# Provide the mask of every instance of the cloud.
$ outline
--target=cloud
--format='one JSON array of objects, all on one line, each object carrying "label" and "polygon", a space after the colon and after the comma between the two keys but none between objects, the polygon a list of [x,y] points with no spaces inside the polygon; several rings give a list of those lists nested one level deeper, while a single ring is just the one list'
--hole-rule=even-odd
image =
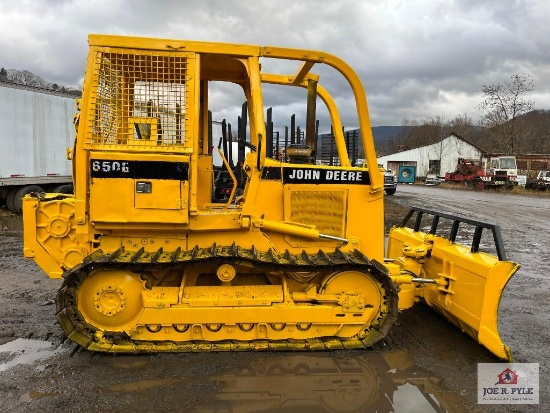
[{"label": "cloud", "polygon": [[[184,1],[112,0],[83,1],[61,0],[44,2],[39,0],[14,1],[0,0],[3,34],[0,38],[0,66],[30,71],[52,82],[77,86],[82,82],[87,52],[87,34],[101,33],[268,45],[320,50],[340,56],[356,69],[368,93],[372,125],[399,125],[404,118],[417,119],[438,115],[449,117],[464,113],[475,119],[479,119],[477,105],[481,100],[481,86],[509,80],[511,73],[525,72],[533,77],[536,91],[532,97],[540,109],[550,107],[550,24],[550,3],[544,0],[493,0],[481,2],[474,0],[390,0],[378,2],[304,0],[300,1],[262,1],[188,0]],[[295,92],[286,101],[273,91],[265,93],[279,122],[286,123],[293,111],[298,109],[297,99],[303,100],[303,92]],[[350,106],[350,91],[341,81],[330,84],[336,100]],[[352,127],[358,122],[352,108],[342,114],[344,125]],[[216,96],[218,116],[231,115],[221,107],[228,99],[221,94]],[[240,104],[230,103],[231,108],[238,107],[233,124],[240,113]]]}]

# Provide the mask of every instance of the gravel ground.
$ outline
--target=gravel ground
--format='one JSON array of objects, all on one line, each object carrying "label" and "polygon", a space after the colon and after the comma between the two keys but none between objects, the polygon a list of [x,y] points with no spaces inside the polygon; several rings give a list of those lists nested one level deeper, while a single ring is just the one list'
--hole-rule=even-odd
[{"label": "gravel ground", "polygon": [[548,297],[550,258],[545,248],[549,226],[550,198],[483,192],[457,191],[440,188],[400,186],[395,196],[386,198],[386,228],[400,221],[410,206],[415,205],[500,224],[509,259],[522,263],[522,267],[509,283],[501,302],[499,327],[502,338],[511,348],[516,362],[540,363],[541,405],[477,405],[477,364],[498,362],[489,352],[424,306],[403,312],[388,337],[369,351],[344,351],[308,354],[294,353],[234,353],[134,355],[113,356],[82,351],[64,339],[60,327],[55,324],[53,298],[60,282],[48,279],[35,264],[22,258],[21,219],[4,212],[0,213],[0,222],[4,236],[0,236],[0,410],[14,413],[91,411],[106,412],[159,412],[163,411],[202,412],[330,412],[394,411],[399,412],[550,412],[548,378],[549,364],[547,345],[550,341]]}]

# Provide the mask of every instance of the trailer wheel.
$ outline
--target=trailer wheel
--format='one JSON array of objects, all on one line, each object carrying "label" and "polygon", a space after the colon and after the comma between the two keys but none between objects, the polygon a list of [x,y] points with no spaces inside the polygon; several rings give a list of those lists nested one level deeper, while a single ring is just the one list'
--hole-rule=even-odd
[{"label": "trailer wheel", "polygon": [[14,202],[15,195],[18,189],[19,188],[13,188],[9,190],[9,191],[6,198],[6,206],[9,211],[15,213]]},{"label": "trailer wheel", "polygon": [[37,185],[28,185],[20,188],[16,191],[14,196],[13,203],[13,212],[20,214],[22,213],[22,198],[26,195],[35,192],[44,192],[43,188]]},{"label": "trailer wheel", "polygon": [[73,186],[69,184],[64,184],[62,185],[61,185],[54,187],[52,191],[53,193],[68,194],[73,194]]}]

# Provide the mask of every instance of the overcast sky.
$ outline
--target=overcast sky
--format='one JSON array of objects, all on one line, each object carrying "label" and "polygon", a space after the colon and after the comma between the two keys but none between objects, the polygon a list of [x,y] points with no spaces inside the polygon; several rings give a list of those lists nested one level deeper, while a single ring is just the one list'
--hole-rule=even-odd
[{"label": "overcast sky", "polygon": [[[437,115],[448,119],[463,114],[478,120],[482,86],[508,81],[513,73],[526,73],[532,77],[536,91],[529,96],[537,108],[550,109],[550,0],[363,0],[270,0],[178,0],[85,0],[0,0],[0,65],[8,69],[28,70],[52,82],[80,87],[85,66],[88,33],[100,33],[267,45],[320,50],[338,55],[354,67],[367,90],[372,126],[401,125],[404,118],[418,120]],[[278,112],[293,113],[292,101],[285,107],[279,101]]]}]

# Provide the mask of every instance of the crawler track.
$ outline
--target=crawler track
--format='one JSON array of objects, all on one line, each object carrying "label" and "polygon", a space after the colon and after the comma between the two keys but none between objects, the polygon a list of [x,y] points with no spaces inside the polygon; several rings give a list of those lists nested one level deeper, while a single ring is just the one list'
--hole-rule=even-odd
[{"label": "crawler track", "polygon": [[[214,244],[208,248],[197,248],[187,251],[178,250],[166,252],[161,249],[153,253],[142,250],[128,251],[122,248],[113,253],[105,253],[99,250],[87,257],[84,262],[64,274],[65,280],[56,297],[57,318],[68,338],[85,348],[92,351],[137,353],[150,352],[194,352],[227,351],[302,350],[304,351],[367,348],[385,336],[397,317],[397,290],[385,272],[385,268],[375,261],[370,260],[357,250],[347,254],[338,249],[329,253],[320,250],[317,254],[308,254],[304,251],[296,256],[290,253],[260,252],[253,248],[247,249],[235,246],[218,246]],[[205,264],[240,263],[246,262],[266,271],[306,272],[355,270],[367,272],[385,291],[382,301],[381,311],[374,322],[364,327],[364,334],[348,338],[336,337],[321,337],[310,339],[262,340],[241,341],[229,340],[211,342],[203,341],[143,341],[133,340],[126,334],[99,330],[85,321],[78,308],[77,297],[78,287],[92,271],[100,269],[111,270],[127,270],[142,274],[152,270],[183,270],[188,266]]]}]

